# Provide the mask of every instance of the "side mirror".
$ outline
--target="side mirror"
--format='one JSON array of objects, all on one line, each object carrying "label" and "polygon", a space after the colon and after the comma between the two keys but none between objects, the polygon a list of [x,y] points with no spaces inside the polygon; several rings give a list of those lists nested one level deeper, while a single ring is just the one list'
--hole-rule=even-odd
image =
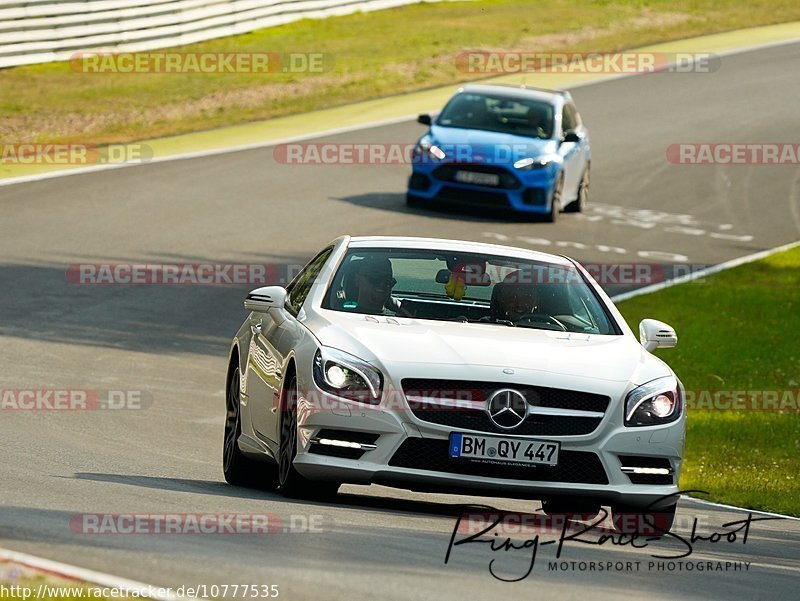
[{"label": "side mirror", "polygon": [[430,115],[428,114],[420,114],[419,116],[418,114],[417,122],[424,125],[430,126],[432,123],[432,119]]},{"label": "side mirror", "polygon": [[265,312],[272,308],[283,307],[285,303],[287,294],[286,289],[280,286],[268,286],[252,290],[247,296],[244,302],[245,309],[249,311]]},{"label": "side mirror", "polygon": [[569,130],[564,133],[562,140],[564,142],[574,142],[576,143],[582,141],[582,136],[574,130]]},{"label": "side mirror", "polygon": [[657,348],[671,348],[676,346],[678,339],[677,335],[674,329],[666,323],[652,319],[643,319],[639,325],[639,330],[640,342],[645,349],[651,352]]}]

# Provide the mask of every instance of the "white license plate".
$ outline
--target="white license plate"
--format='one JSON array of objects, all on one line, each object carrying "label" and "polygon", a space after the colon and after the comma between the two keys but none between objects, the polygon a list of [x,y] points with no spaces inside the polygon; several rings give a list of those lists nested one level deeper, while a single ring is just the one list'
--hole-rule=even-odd
[{"label": "white license plate", "polygon": [[449,454],[451,458],[460,458],[487,463],[502,463],[506,462],[553,466],[557,465],[560,446],[559,442],[528,439],[509,438],[468,434],[464,433],[451,433],[450,437]]},{"label": "white license plate", "polygon": [[478,185],[495,186],[499,186],[500,177],[496,174],[459,170],[455,172],[455,180],[459,182]]}]

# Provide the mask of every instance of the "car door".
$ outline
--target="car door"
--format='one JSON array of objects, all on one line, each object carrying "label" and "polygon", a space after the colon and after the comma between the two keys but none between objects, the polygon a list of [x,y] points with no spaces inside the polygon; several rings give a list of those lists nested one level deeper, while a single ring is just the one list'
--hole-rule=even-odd
[{"label": "car door", "polygon": [[251,417],[254,428],[258,434],[277,443],[279,436],[279,423],[280,397],[283,381],[286,359],[293,346],[292,340],[296,337],[297,327],[301,327],[297,320],[300,315],[300,310],[313,284],[332,251],[331,247],[325,249],[303,268],[288,287],[286,304],[284,308],[274,308],[265,313],[253,312],[250,317],[251,337],[248,359],[248,377],[247,384],[251,405]]},{"label": "car door", "polygon": [[562,109],[562,137],[568,132],[572,131],[581,136],[581,140],[577,142],[562,141],[559,151],[564,159],[564,179],[563,202],[567,203],[576,198],[578,185],[583,172],[585,161],[585,144],[583,127],[574,104],[566,102]]}]

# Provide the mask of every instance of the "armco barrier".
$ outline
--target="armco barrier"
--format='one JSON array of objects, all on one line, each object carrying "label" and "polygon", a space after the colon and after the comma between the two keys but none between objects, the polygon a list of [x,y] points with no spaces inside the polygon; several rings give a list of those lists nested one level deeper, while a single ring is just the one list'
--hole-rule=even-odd
[{"label": "armco barrier", "polygon": [[20,65],[67,60],[76,52],[88,50],[121,51],[141,51],[193,43],[210,39],[246,33],[254,30],[283,24],[304,18],[320,18],[357,12],[377,10],[422,2],[434,2],[440,0],[31,0],[24,2],[0,0],[0,68]]}]

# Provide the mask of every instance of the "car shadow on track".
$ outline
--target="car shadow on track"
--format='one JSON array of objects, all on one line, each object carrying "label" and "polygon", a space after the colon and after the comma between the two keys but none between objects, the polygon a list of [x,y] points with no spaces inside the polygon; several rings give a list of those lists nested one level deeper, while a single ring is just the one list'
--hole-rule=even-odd
[{"label": "car shadow on track", "polygon": [[[221,496],[232,498],[271,501],[279,501],[286,504],[315,505],[382,512],[451,517],[458,517],[466,506],[479,505],[483,499],[476,497],[473,502],[467,501],[457,502],[455,496],[453,504],[421,498],[415,499],[358,493],[351,490],[340,492],[331,500],[322,501],[287,498],[275,491],[233,486],[221,480],[219,481],[121,474],[81,472],[74,475],[75,479],[109,483],[182,493]],[[538,509],[538,502],[531,502],[530,511]]]},{"label": "car shadow on track", "polygon": [[[455,518],[462,514],[465,507],[472,505],[468,503],[445,503],[420,499],[414,499],[356,494],[348,492],[338,494],[334,502],[338,506],[343,506],[365,510],[372,510],[376,512],[387,512],[393,514],[400,512],[411,514],[451,517]],[[480,499],[476,498],[474,505],[480,505]]]},{"label": "car shadow on track", "polygon": [[[157,254],[139,258],[100,257],[62,264],[0,264],[0,316],[0,336],[20,338],[29,341],[70,344],[153,353],[192,353],[225,356],[232,337],[245,318],[242,302],[248,291],[263,285],[284,284],[310,257],[282,256],[263,256],[234,261],[194,256]],[[264,270],[266,277],[244,275],[243,282],[214,275],[220,285],[191,280],[202,273],[199,267],[180,283],[126,284],[124,279],[101,270],[110,265],[149,265],[162,269],[166,266],[209,266],[244,265]],[[80,276],[82,265],[94,276]],[[102,280],[102,273],[110,274],[114,281]]]},{"label": "car shadow on track", "polygon": [[251,499],[274,500],[281,497],[278,493],[262,490],[233,486],[223,481],[204,480],[119,474],[81,472],[74,475],[75,479],[117,484],[184,493],[209,495],[230,497],[244,499]]},{"label": "car shadow on track", "polygon": [[399,193],[368,193],[334,198],[332,199],[347,202],[356,206],[437,219],[490,223],[514,223],[535,221],[532,217],[527,215],[508,211],[502,213],[495,209],[466,206],[456,206],[439,203],[424,208],[410,207],[406,204],[405,194]]}]

